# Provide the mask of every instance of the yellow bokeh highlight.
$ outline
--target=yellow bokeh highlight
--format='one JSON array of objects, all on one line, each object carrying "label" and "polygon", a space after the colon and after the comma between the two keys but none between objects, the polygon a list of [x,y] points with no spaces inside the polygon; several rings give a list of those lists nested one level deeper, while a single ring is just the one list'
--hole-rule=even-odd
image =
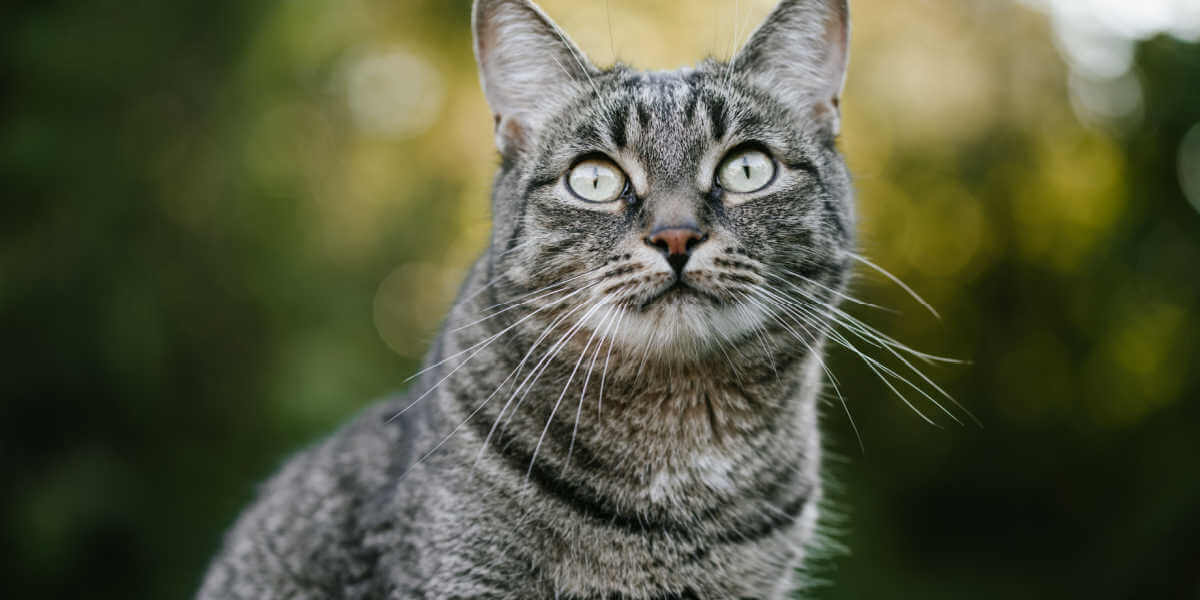
[{"label": "yellow bokeh highlight", "polygon": [[1105,235],[1118,221],[1124,209],[1127,196],[1121,186],[1124,180],[1123,155],[1112,141],[1097,135],[1077,136],[1065,140],[1062,136],[1044,137],[1032,158],[1038,166],[1037,170],[1026,174],[1013,198],[1015,216],[1021,226],[1017,239],[1019,250],[1031,260],[1048,263],[1064,271],[1075,269],[1094,247],[1105,239]]},{"label": "yellow bokeh highlight", "polygon": [[1085,390],[1089,412],[1100,425],[1110,427],[1128,427],[1177,399],[1186,371],[1194,367],[1194,361],[1177,350],[1184,344],[1181,327],[1187,320],[1187,309],[1174,304],[1128,294],[1120,296],[1115,303],[1114,328],[1105,332],[1087,362],[1089,389]]}]

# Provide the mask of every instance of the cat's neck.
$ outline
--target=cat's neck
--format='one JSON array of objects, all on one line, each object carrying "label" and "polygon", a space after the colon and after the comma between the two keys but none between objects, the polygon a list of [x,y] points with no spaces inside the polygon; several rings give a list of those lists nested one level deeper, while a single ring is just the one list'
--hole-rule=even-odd
[{"label": "cat's neck", "polygon": [[478,276],[466,287],[439,343],[439,359],[447,362],[428,374],[426,386],[442,382],[440,403],[449,408],[446,426],[466,429],[465,449],[476,456],[495,456],[535,480],[583,482],[592,495],[645,512],[649,507],[683,515],[702,510],[778,485],[781,464],[807,472],[818,458],[815,397],[819,389],[820,357],[801,344],[789,343],[786,333],[765,327],[763,333],[687,359],[664,360],[635,346],[596,343],[600,337],[581,328],[572,333],[565,323],[548,331],[513,325],[529,315],[517,311],[480,322],[492,302],[476,287],[484,284]]}]

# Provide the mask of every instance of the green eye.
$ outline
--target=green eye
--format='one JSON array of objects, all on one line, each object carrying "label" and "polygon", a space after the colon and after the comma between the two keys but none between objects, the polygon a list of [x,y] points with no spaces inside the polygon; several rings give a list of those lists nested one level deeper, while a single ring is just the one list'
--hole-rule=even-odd
[{"label": "green eye", "polygon": [[626,178],[622,171],[615,165],[607,160],[599,159],[587,159],[574,166],[567,176],[567,184],[571,192],[586,202],[605,203],[614,201],[620,198],[626,187]]},{"label": "green eye", "polygon": [[737,151],[726,157],[717,170],[717,179],[722,188],[732,193],[750,193],[758,191],[765,187],[774,179],[776,167],[773,159],[764,152],[756,149],[747,149]]}]

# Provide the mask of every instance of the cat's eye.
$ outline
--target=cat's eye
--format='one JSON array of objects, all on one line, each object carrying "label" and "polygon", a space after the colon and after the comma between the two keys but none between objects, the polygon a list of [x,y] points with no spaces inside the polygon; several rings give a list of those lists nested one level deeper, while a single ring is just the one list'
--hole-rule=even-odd
[{"label": "cat's eye", "polygon": [[626,178],[623,172],[611,162],[603,159],[587,159],[576,164],[567,175],[567,184],[571,192],[584,201],[596,203],[605,203],[614,201],[621,197],[626,189]]},{"label": "cat's eye", "polygon": [[750,193],[758,191],[767,186],[775,177],[776,166],[774,160],[761,150],[752,148],[735,151],[725,158],[717,170],[717,180],[722,188],[732,193]]}]

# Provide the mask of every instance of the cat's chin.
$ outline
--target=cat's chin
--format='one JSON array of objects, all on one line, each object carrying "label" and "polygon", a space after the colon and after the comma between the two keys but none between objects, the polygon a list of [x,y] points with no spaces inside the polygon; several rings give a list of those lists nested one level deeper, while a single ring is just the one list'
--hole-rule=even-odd
[{"label": "cat's chin", "polygon": [[740,339],[762,325],[765,318],[755,306],[722,302],[700,290],[680,287],[667,290],[645,303],[625,306],[618,330],[607,332],[621,345],[635,352],[678,359],[697,358],[717,351],[732,340]]},{"label": "cat's chin", "polygon": [[720,304],[719,299],[698,288],[689,285],[681,281],[677,281],[667,286],[661,291],[656,293],[638,305],[637,310],[641,312],[658,312],[683,310],[686,306],[701,307],[714,307]]}]

